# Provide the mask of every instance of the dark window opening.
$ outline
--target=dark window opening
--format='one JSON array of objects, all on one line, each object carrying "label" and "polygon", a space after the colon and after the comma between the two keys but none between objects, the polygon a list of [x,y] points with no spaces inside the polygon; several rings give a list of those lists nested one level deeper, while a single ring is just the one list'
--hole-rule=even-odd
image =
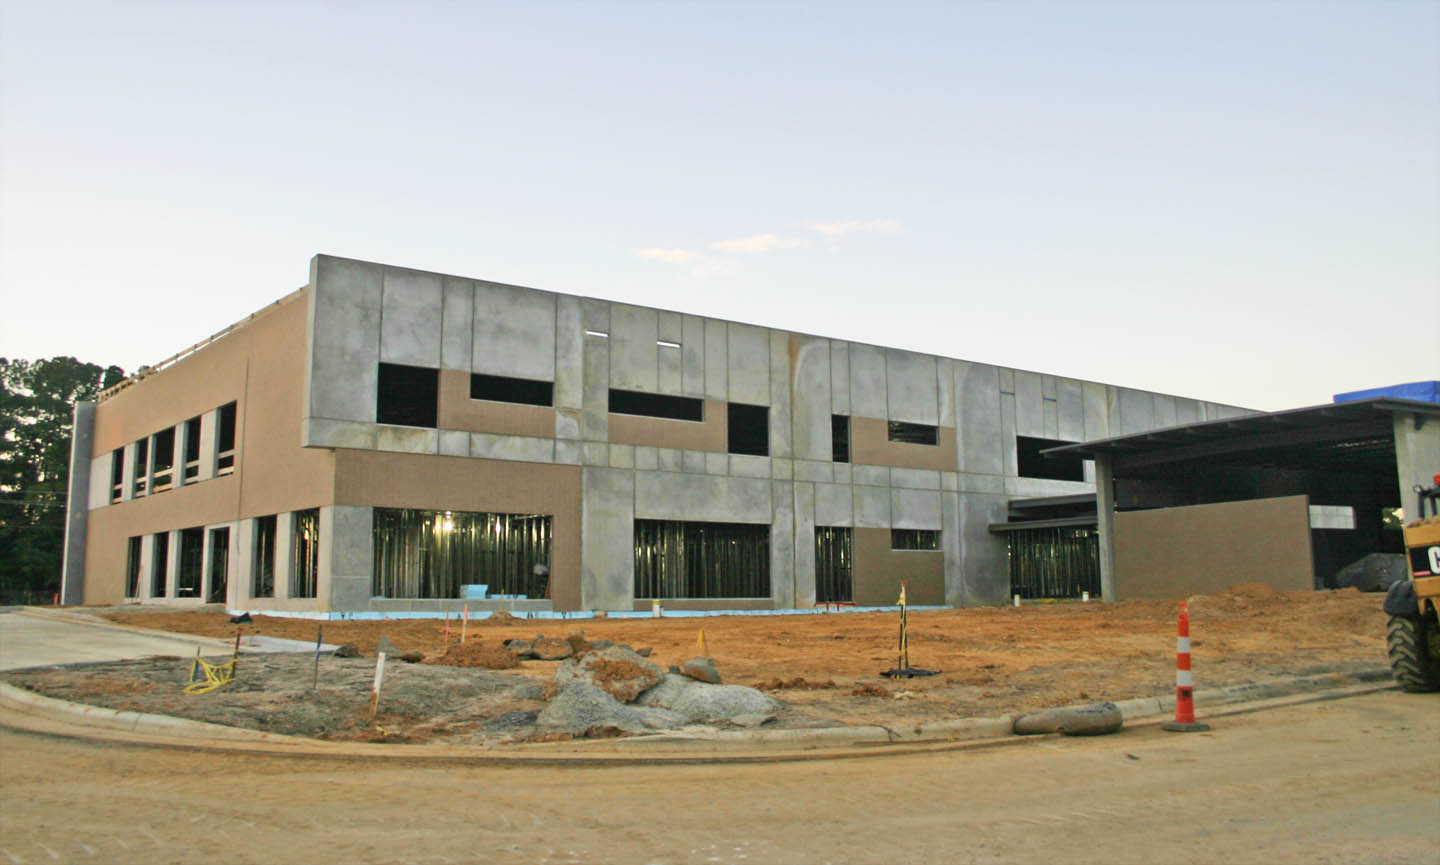
[{"label": "dark window opening", "polygon": [[220,407],[217,411],[216,442],[216,476],[233,472],[235,459],[237,402],[232,402]]},{"label": "dark window opening", "polygon": [[926,445],[938,445],[938,427],[930,425],[897,421],[888,421],[888,437],[890,441],[895,442]]},{"label": "dark window opening", "polygon": [[850,463],[850,417],[846,415],[832,415],[832,462]]},{"label": "dark window opening", "polygon": [[727,412],[728,428],[728,452],[734,454],[768,456],[768,407],[751,405],[733,402],[728,404]]},{"label": "dark window opening", "polygon": [[182,455],[183,475],[183,483],[196,479],[199,473],[199,457],[201,437],[201,420],[198,416],[183,423],[183,451]]},{"label": "dark window opening", "polygon": [[377,423],[432,428],[437,427],[439,369],[380,363],[378,373],[377,400],[376,407]]},{"label": "dark window opening", "polygon": [[470,399],[484,400],[544,406],[548,407],[553,405],[553,382],[548,381],[524,379],[473,373],[470,378]]},{"label": "dark window opening", "polygon": [[1084,459],[1078,455],[1070,454],[1046,456],[1041,454],[1044,449],[1060,447],[1074,442],[1017,436],[1017,466],[1019,476],[1032,478],[1077,481],[1085,481]]},{"label": "dark window opening", "polygon": [[293,513],[292,521],[291,580],[290,596],[297,598],[316,598],[318,570],[319,534],[319,511],[317,507]]},{"label": "dark window opening", "polygon": [[161,598],[166,596],[169,546],[169,533],[157,533],[154,537],[151,574],[150,598]]},{"label": "dark window opening", "polygon": [[273,515],[254,519],[254,536],[251,596],[256,598],[273,597],[274,591],[275,555],[277,518]]},{"label": "dark window opening", "polygon": [[111,480],[110,501],[115,502],[120,501],[123,497],[124,469],[124,448],[119,448],[111,452]]},{"label": "dark window opening", "polygon": [[177,565],[177,597],[200,597],[203,569],[204,543],[204,528],[192,528],[181,531]]},{"label": "dark window opening", "polygon": [[374,555],[373,594],[386,598],[461,598],[464,585],[481,584],[488,586],[487,595],[536,598],[548,597],[553,523],[551,515],[489,513],[379,508],[373,509]]},{"label": "dark window opening", "polygon": [[940,547],[940,532],[936,530],[891,529],[891,550],[910,551],[938,551]]},{"label": "dark window opening", "polygon": [[154,492],[166,490],[172,486],[175,442],[175,431],[173,427],[156,433],[154,437],[152,480],[151,487]]},{"label": "dark window opening", "polygon": [[145,495],[148,487],[148,455],[149,441],[147,437],[136,442],[135,447],[135,474],[132,495],[136,497]]},{"label": "dark window opening", "polygon": [[1101,594],[1097,529],[1087,527],[1051,527],[1034,529],[1025,529],[1007,533],[1010,586],[1011,593],[1026,599],[1049,598],[1077,598],[1087,591],[1097,600]]},{"label": "dark window opening", "polygon": [[768,598],[770,594],[770,525],[636,520],[634,524],[635,570],[634,596],[638,598]]},{"label": "dark window opening", "polygon": [[848,527],[825,527],[817,526],[815,530],[816,542],[816,603],[853,603],[853,530]]},{"label": "dark window opening", "polygon": [[209,573],[210,578],[208,600],[212,603],[223,603],[227,600],[228,580],[228,556],[230,529],[227,527],[210,530],[210,545],[211,549]]},{"label": "dark window opening", "polygon": [[125,597],[130,598],[138,597],[141,562],[142,537],[137,536],[128,538],[127,546],[126,567],[126,580]]},{"label": "dark window opening", "polygon": [[615,413],[699,422],[703,421],[703,400],[696,398],[651,394],[625,390],[611,389],[609,393],[609,412]]}]

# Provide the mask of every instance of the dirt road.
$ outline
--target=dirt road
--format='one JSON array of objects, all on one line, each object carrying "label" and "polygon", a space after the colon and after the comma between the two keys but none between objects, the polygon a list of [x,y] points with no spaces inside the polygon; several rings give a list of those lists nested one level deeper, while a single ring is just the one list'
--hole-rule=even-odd
[{"label": "dirt road", "polygon": [[1149,726],[1098,739],[1042,739],[1007,748],[887,758],[752,765],[648,766],[557,769],[398,765],[226,755],[99,745],[0,731],[0,863],[326,862],[951,863],[1434,863],[1440,854],[1440,696],[1387,693],[1212,719],[1211,734],[1170,734]]}]

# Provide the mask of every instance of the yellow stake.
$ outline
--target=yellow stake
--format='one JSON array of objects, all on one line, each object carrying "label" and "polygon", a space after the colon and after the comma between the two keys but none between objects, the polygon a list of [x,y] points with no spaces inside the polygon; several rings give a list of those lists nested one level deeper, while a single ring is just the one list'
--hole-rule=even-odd
[{"label": "yellow stake", "polygon": [[710,657],[703,629],[703,628],[699,630],[697,641],[697,649],[701,657]]}]

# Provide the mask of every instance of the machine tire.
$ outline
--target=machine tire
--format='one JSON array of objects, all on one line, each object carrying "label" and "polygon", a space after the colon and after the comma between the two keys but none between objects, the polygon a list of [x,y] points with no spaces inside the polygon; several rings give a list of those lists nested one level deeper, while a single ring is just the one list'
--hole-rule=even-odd
[{"label": "machine tire", "polygon": [[1426,631],[1436,626],[1427,618],[1396,616],[1390,618],[1387,630],[1387,643],[1388,655],[1394,677],[1403,690],[1409,692],[1420,692],[1440,690],[1440,659],[1432,656]]}]

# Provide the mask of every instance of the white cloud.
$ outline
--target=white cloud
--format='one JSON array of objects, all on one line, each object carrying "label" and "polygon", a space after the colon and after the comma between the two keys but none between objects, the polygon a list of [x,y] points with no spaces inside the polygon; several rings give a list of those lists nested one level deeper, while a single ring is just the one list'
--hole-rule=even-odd
[{"label": "white cloud", "polygon": [[903,226],[895,219],[873,219],[871,220],[845,220],[830,222],[809,222],[805,224],[806,228],[830,237],[835,237],[852,233],[880,233],[891,234],[903,232]]},{"label": "white cloud", "polygon": [[654,247],[650,248],[644,248],[636,250],[636,254],[643,258],[670,263],[685,263],[690,261],[694,258],[693,254],[683,249],[673,248],[668,249],[664,248]]},{"label": "white cloud", "polygon": [[777,249],[790,249],[807,245],[803,239],[799,238],[780,236],[767,233],[711,243],[711,247],[717,250],[728,252],[753,253],[765,252]]},{"label": "white cloud", "polygon": [[734,272],[733,266],[727,262],[711,260],[702,260],[691,270],[691,275],[700,279],[727,276]]}]

